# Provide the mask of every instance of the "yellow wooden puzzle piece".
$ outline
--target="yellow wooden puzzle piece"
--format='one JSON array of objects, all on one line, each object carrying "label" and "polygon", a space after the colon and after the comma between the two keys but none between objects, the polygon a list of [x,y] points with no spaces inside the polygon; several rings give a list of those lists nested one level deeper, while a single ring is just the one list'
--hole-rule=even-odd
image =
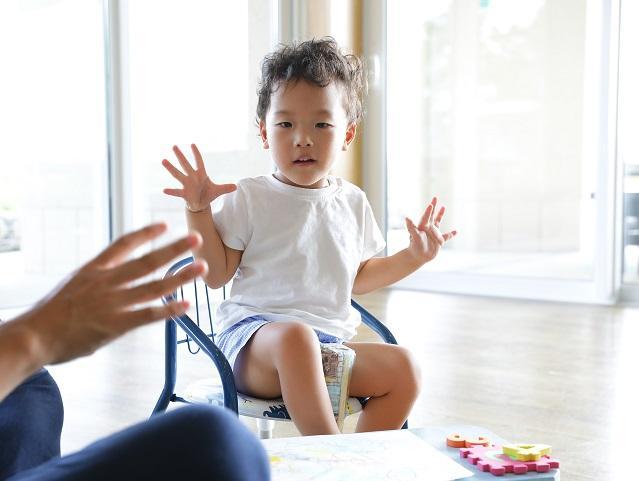
[{"label": "yellow wooden puzzle piece", "polygon": [[503,453],[514,459],[522,461],[537,461],[543,456],[551,454],[551,446],[543,444],[505,444],[503,447]]}]

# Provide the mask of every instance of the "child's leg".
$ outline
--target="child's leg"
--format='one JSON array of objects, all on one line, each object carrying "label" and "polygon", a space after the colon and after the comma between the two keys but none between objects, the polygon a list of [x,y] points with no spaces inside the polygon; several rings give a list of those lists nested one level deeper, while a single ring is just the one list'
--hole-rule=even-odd
[{"label": "child's leg", "polygon": [[261,327],[241,351],[235,363],[234,374],[238,390],[252,396],[263,398],[283,397],[290,415],[296,426],[303,435],[328,434],[335,434],[339,433],[333,414],[330,400],[325,383],[318,338],[312,328],[301,323],[293,322],[272,322]]},{"label": "child's leg", "polygon": [[400,428],[407,418],[420,390],[421,378],[420,371],[409,351],[399,346],[387,344],[373,343],[344,343],[356,352],[356,356],[349,388],[349,395],[359,397],[370,397],[358,421],[356,432],[396,429]]}]

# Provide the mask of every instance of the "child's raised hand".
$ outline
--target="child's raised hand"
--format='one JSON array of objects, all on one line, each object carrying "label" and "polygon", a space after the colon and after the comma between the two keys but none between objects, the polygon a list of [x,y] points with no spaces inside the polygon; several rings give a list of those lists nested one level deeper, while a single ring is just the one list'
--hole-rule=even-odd
[{"label": "child's raised hand", "polygon": [[442,234],[439,227],[446,208],[442,206],[435,217],[434,214],[437,204],[437,198],[435,196],[427,207],[417,227],[409,218],[406,218],[406,225],[410,235],[410,244],[408,248],[409,252],[418,260],[423,263],[430,261],[436,256],[443,245],[457,234],[456,229]]},{"label": "child's raised hand", "polygon": [[184,172],[181,171],[172,164],[167,159],[163,159],[162,164],[175,179],[182,184],[182,189],[165,188],[163,192],[168,195],[179,197],[185,200],[187,209],[192,212],[196,212],[204,210],[209,206],[212,201],[221,195],[235,191],[237,187],[235,184],[215,184],[207,175],[203,159],[195,144],[191,144],[191,148],[196,162],[195,170],[185,156],[177,146],[172,147],[174,152]]}]

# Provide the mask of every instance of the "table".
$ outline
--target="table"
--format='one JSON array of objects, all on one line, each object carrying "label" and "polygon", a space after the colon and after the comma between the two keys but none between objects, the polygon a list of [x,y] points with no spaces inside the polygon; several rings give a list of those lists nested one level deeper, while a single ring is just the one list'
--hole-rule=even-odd
[{"label": "table", "polygon": [[[460,456],[459,449],[446,446],[446,437],[451,434],[459,434],[467,438],[486,437],[495,445],[509,444],[503,438],[481,427],[469,425],[447,425],[408,430],[382,431],[370,433],[281,438],[263,440],[271,462],[273,481],[302,481],[306,479],[327,479],[339,481],[350,480],[357,481],[371,477],[375,479],[452,479],[457,475],[459,480],[481,481],[503,479],[521,481],[559,481],[560,475],[558,468],[544,473],[531,472],[524,474],[507,473],[499,477],[483,471]],[[429,450],[423,443],[431,445]],[[472,476],[462,477],[473,472]]]}]

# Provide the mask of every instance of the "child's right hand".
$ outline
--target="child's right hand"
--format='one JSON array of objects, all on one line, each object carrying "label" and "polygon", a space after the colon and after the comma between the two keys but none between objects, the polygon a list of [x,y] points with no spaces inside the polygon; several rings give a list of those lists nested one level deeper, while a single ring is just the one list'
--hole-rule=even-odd
[{"label": "child's right hand", "polygon": [[196,212],[205,210],[213,200],[222,195],[228,193],[235,191],[238,187],[234,184],[215,184],[207,175],[203,159],[195,144],[191,144],[191,148],[196,162],[196,169],[193,168],[187,159],[177,146],[173,146],[173,150],[184,172],[184,173],[178,169],[166,159],[163,159],[162,164],[169,172],[172,176],[182,184],[183,189],[176,189],[166,188],[162,191],[168,195],[179,197],[185,200],[187,209],[192,212]]}]

